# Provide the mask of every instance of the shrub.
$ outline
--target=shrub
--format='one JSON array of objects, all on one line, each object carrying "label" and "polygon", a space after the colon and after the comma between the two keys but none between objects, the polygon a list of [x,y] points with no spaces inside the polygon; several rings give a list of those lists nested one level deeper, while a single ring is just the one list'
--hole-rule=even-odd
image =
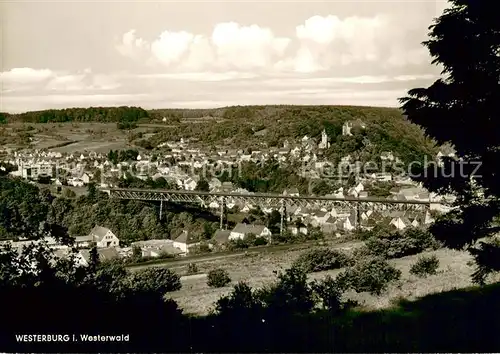
[{"label": "shrub", "polygon": [[350,257],[343,253],[338,251],[326,248],[321,248],[308,251],[302,254],[297,258],[293,264],[294,267],[298,267],[307,273],[312,272],[317,272],[326,270],[337,269],[346,266],[350,265],[351,261]]},{"label": "shrub", "polygon": [[420,253],[428,249],[436,249],[440,246],[429,231],[414,228],[410,228],[403,233],[395,232],[389,235],[384,234],[384,237],[371,236],[365,243],[370,252],[378,256],[385,258],[399,258]]},{"label": "shrub", "polygon": [[410,273],[419,277],[424,277],[428,275],[432,275],[436,274],[439,267],[439,259],[434,255],[430,256],[422,256],[418,258],[416,262],[412,265],[410,269]]},{"label": "shrub", "polygon": [[194,263],[189,263],[187,269],[187,274],[190,275],[197,274],[199,270],[198,269],[197,265]]},{"label": "shrub", "polygon": [[220,315],[240,314],[250,312],[260,308],[260,303],[252,291],[251,287],[247,283],[243,282],[240,282],[234,286],[233,291],[229,294],[220,298],[215,305],[215,312]]},{"label": "shrub", "polygon": [[307,275],[302,268],[293,267],[277,274],[278,276],[278,281],[261,289],[256,292],[256,296],[267,309],[283,314],[302,313],[308,313],[315,305],[313,290],[307,281]]},{"label": "shrub", "polygon": [[392,266],[384,259],[380,257],[371,257],[359,260],[355,265],[339,275],[336,279],[341,289],[346,290],[350,288],[354,289],[357,292],[368,292],[375,295],[379,295],[386,290],[388,286],[391,282],[399,280],[401,276],[401,271]]},{"label": "shrub", "polygon": [[267,245],[268,242],[267,241],[264,237],[257,237],[254,242],[253,245],[256,246],[260,246]]},{"label": "shrub", "polygon": [[342,307],[342,302],[341,300],[343,291],[343,287],[336,282],[337,281],[330,276],[328,276],[322,280],[318,280],[314,281],[311,285],[314,292],[319,299],[323,307],[328,310],[334,312],[339,311]]},{"label": "shrub", "polygon": [[225,286],[231,282],[231,280],[227,271],[223,269],[219,268],[217,269],[212,270],[208,273],[207,280],[207,286],[217,288]]},{"label": "shrub", "polygon": [[157,267],[152,267],[136,271],[130,274],[129,277],[128,282],[130,286],[138,291],[164,293],[175,291],[181,289],[180,276],[174,272],[167,268]]},{"label": "shrub", "polygon": [[249,247],[248,243],[244,240],[237,238],[239,239],[234,240],[230,240],[228,243],[228,249],[233,250],[240,250],[249,248]]}]

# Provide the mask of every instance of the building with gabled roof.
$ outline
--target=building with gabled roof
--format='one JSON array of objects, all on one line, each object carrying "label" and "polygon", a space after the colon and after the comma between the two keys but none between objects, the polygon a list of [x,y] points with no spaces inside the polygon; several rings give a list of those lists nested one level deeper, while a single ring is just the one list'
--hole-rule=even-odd
[{"label": "building with gabled roof", "polygon": [[190,248],[197,246],[198,246],[202,243],[193,237],[192,234],[185,230],[179,235],[179,236],[174,239],[173,243],[173,247],[177,248],[184,252],[185,254],[189,253]]},{"label": "building with gabled roof", "polygon": [[119,240],[117,236],[109,229],[105,227],[97,226],[97,225],[90,231],[89,235],[83,236],[79,236],[75,237],[75,242],[77,247],[85,248],[90,247],[94,242],[97,248],[119,247]]},{"label": "building with gabled roof", "polygon": [[271,231],[267,227],[263,225],[248,224],[238,223],[235,227],[231,232],[229,236],[229,240],[243,239],[250,234],[252,234],[258,237],[262,237],[269,238],[271,237]]}]

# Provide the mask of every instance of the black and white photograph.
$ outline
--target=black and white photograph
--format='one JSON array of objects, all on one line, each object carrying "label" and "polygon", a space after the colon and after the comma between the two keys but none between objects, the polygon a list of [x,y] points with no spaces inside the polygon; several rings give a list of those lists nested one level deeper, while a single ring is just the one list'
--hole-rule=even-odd
[{"label": "black and white photograph", "polygon": [[495,1],[469,0],[168,1],[164,0],[0,0],[0,300],[3,305],[0,328],[0,351],[8,353],[148,352],[179,353],[305,353],[500,352],[500,86],[500,11]]}]

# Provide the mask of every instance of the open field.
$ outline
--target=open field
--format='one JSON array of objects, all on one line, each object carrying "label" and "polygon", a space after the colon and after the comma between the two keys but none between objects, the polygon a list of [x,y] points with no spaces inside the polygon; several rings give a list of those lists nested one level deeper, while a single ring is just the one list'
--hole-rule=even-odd
[{"label": "open field", "polygon": [[[93,151],[99,153],[106,153],[112,150],[117,150],[130,148],[133,146],[128,142],[129,132],[117,129],[116,123],[90,123],[86,122],[78,123],[72,123],[12,123],[4,126],[6,133],[15,139],[15,137],[22,133],[30,134],[32,138],[32,147],[38,149],[48,149],[52,151],[64,153],[72,153],[88,151]],[[137,128],[131,131],[137,133],[142,132],[146,137],[150,137],[159,128],[166,128],[165,125],[158,125],[139,124]],[[13,148],[15,144],[10,144]]]},{"label": "open field", "polygon": [[[266,255],[262,254],[245,256],[237,258],[216,260],[198,264],[198,268],[201,274],[182,277],[183,288],[177,292],[169,293],[168,296],[172,297],[186,313],[197,314],[207,314],[218,299],[232,290],[232,286],[239,281],[245,281],[254,288],[258,288],[275,280],[276,276],[273,271],[286,269],[302,251],[292,251],[284,253]],[[411,300],[428,294],[462,288],[472,285],[471,276],[473,268],[467,264],[472,259],[468,253],[446,249],[442,249],[424,254],[435,254],[440,260],[440,266],[438,274],[422,279],[409,274],[409,269],[420,255],[406,257],[389,261],[402,271],[402,277],[398,284],[392,285],[385,294],[379,297],[373,296],[366,293],[346,293],[346,297],[360,302],[360,305],[368,309],[378,309],[388,307],[396,300],[403,298]],[[230,274],[232,282],[229,286],[217,289],[209,288],[206,284],[206,273],[210,270],[219,267],[226,269]],[[320,279],[328,275],[334,276],[343,270],[334,270],[310,274],[310,279]],[[492,279],[498,281],[500,277]]]}]

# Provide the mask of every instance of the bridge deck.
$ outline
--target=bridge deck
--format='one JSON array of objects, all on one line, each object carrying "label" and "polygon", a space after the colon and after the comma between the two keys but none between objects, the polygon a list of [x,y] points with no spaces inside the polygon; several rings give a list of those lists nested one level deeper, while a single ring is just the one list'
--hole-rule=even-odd
[{"label": "bridge deck", "polygon": [[[104,192],[109,192],[111,196],[114,194],[122,198],[127,194],[129,194],[128,199],[141,199],[141,195],[143,196],[147,194],[160,195],[196,196],[217,197],[224,197],[266,199],[273,199],[315,201],[321,201],[325,202],[329,201],[336,202],[365,203],[396,204],[430,205],[432,201],[420,201],[414,200],[410,201],[396,200],[384,198],[379,198],[369,197],[365,198],[349,197],[345,197],[341,198],[337,197],[302,196],[294,196],[278,194],[256,193],[241,194],[241,193],[208,192],[181,190],[142,189],[124,188],[106,188],[101,190]],[[135,198],[130,198],[134,194]]]}]

